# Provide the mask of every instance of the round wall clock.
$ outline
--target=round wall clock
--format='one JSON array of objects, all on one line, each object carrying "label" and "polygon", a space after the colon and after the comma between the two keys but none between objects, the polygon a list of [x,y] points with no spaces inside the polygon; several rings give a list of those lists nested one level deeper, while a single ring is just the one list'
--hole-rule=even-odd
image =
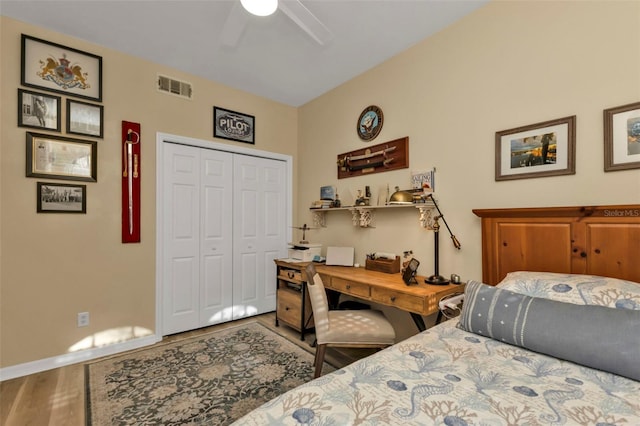
[{"label": "round wall clock", "polygon": [[357,124],[357,131],[359,138],[365,141],[370,141],[377,137],[383,126],[383,114],[381,109],[375,105],[371,105],[364,109],[360,115]]}]

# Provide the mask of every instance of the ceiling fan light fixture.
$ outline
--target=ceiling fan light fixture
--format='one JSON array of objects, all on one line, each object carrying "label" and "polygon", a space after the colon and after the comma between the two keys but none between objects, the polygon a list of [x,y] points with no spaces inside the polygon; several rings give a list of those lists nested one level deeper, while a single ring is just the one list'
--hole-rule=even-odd
[{"label": "ceiling fan light fixture", "polygon": [[259,16],[268,16],[274,13],[278,6],[278,0],[241,0],[242,6],[249,12],[254,15]]}]

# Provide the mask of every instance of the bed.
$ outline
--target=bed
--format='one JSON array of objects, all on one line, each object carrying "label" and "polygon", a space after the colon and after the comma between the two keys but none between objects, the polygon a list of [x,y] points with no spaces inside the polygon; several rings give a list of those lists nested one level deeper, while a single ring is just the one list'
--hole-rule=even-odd
[{"label": "bed", "polygon": [[[636,425],[640,423],[640,283],[627,278],[637,276],[640,250],[640,206],[622,206],[627,214],[617,215],[617,207],[581,209],[567,222],[566,210],[560,217],[546,211],[542,221],[539,211],[533,212],[536,220],[531,221],[531,209],[511,209],[500,213],[500,217],[518,217],[509,223],[518,227],[518,235],[531,222],[536,228],[543,224],[552,224],[559,217],[569,225],[571,255],[567,270],[536,261],[536,271],[509,270],[509,261],[503,261],[501,250],[484,249],[492,244],[496,247],[516,247],[522,254],[515,267],[545,247],[532,248],[511,240],[513,228],[501,235],[496,212],[491,211],[491,222],[483,222],[483,277],[488,278],[485,268],[492,268],[492,274],[503,274],[494,286],[474,280],[467,283],[461,315],[341,369],[311,381],[270,401],[237,421],[235,425],[380,425],[393,424],[416,425]],[[623,240],[613,244],[600,230],[608,227]],[[592,274],[589,268],[607,268],[615,277]],[[593,251],[608,257],[582,261]],[[596,223],[595,233],[585,223]],[[558,226],[559,232],[568,232],[566,227]]]}]

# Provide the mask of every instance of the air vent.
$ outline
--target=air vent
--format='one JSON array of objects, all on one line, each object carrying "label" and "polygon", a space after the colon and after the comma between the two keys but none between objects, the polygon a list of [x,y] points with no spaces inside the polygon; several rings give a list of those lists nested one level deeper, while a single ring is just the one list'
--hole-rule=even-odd
[{"label": "air vent", "polygon": [[166,76],[158,75],[158,79],[157,82],[158,86],[158,90],[162,92],[172,94],[183,98],[190,99],[192,98],[192,87],[191,83],[186,82],[177,80]]}]

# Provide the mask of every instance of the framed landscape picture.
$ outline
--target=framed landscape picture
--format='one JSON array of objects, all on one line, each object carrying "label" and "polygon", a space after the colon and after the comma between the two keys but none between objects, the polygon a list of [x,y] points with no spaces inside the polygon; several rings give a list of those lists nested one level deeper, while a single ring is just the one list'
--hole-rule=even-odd
[{"label": "framed landscape picture", "polygon": [[22,34],[21,41],[21,85],[41,89],[68,95],[98,101],[102,101],[102,57],[83,51]]},{"label": "framed landscape picture", "polygon": [[572,116],[496,132],[495,141],[495,181],[575,174],[575,138],[576,116]]},{"label": "framed landscape picture", "polygon": [[37,213],[86,213],[86,185],[68,184],[53,183],[37,182]]},{"label": "framed landscape picture", "polygon": [[61,98],[57,96],[20,89],[18,89],[18,126],[60,132],[61,128]]},{"label": "framed landscape picture", "polygon": [[640,168],[640,102],[604,110],[604,131],[605,159],[604,170],[607,172]]}]

